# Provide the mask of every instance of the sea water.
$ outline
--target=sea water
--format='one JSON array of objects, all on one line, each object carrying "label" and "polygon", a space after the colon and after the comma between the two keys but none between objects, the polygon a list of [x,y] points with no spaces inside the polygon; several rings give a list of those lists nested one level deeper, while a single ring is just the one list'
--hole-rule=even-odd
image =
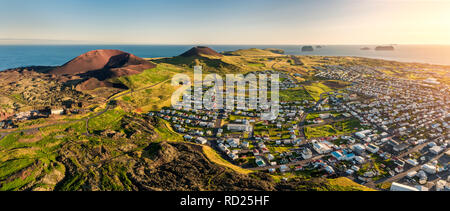
[{"label": "sea water", "polygon": [[[0,45],[0,70],[18,67],[33,66],[54,66],[61,65],[82,54],[92,50],[101,49],[116,49],[128,52],[142,58],[170,57],[179,55],[193,47],[193,45]],[[374,51],[375,45],[324,45],[319,48],[313,44],[314,51],[310,52],[301,52],[302,45],[206,45],[219,52],[250,48],[275,48],[285,50],[285,54],[294,55],[309,55],[332,56],[353,56],[382,59],[399,61],[404,62],[412,62],[436,64],[441,65],[450,65],[450,45],[394,45],[395,51]],[[372,50],[361,50],[362,47],[368,47]]]}]

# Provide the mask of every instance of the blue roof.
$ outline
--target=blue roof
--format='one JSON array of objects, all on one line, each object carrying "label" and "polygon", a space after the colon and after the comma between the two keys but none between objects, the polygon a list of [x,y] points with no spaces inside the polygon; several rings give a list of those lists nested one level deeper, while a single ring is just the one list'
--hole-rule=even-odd
[{"label": "blue roof", "polygon": [[346,156],[348,157],[352,157],[356,155],[353,153],[348,154]]},{"label": "blue roof", "polygon": [[336,151],[335,151],[331,153],[333,156],[338,157],[342,157],[342,154]]}]

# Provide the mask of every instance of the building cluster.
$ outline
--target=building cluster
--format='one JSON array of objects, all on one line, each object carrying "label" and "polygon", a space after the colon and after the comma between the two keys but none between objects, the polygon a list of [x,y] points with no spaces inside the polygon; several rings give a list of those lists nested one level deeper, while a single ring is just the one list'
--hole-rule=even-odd
[{"label": "building cluster", "polygon": [[[342,108],[360,121],[364,125],[369,126],[372,130],[361,131],[354,134],[356,140],[362,142],[352,147],[359,152],[364,148],[372,158],[376,155],[375,161],[381,158],[382,162],[370,164],[373,170],[366,171],[362,175],[357,173],[358,179],[366,181],[377,180],[382,180],[404,172],[403,177],[399,177],[396,182],[400,181],[414,186],[419,190],[427,190],[433,187],[437,190],[443,190],[446,184],[444,179],[449,175],[448,168],[449,157],[448,153],[450,124],[449,87],[446,85],[435,83],[431,86],[421,81],[402,79],[387,75],[373,68],[357,67],[352,68],[336,67],[319,71],[318,76],[327,79],[352,81],[353,85],[346,90],[349,96],[355,95],[359,97],[351,99],[347,97],[345,101],[339,104]],[[367,166],[363,165],[364,169],[368,170]],[[393,185],[395,191],[397,186]],[[358,171],[362,173],[360,167]]]},{"label": "building cluster", "polygon": [[65,112],[65,110],[61,108],[54,108],[50,109],[37,110],[34,110],[16,113],[0,121],[0,129],[8,129],[17,128],[17,123],[28,120],[31,120],[43,118],[47,118],[51,115],[63,115]]},{"label": "building cluster", "polygon": [[[232,162],[239,165],[248,166],[257,170],[265,170],[271,173],[283,173],[291,171],[309,171],[318,172],[322,175],[346,176],[360,183],[377,182],[392,178],[397,182],[412,184],[423,189],[433,187],[443,191],[447,184],[442,178],[448,175],[449,104],[448,106],[449,88],[442,84],[437,88],[414,81],[394,78],[383,73],[375,68],[360,66],[345,67],[337,65],[326,65],[319,67],[314,67],[317,71],[316,77],[328,80],[338,80],[351,82],[351,86],[340,92],[330,93],[313,104],[304,100],[279,103],[279,113],[277,118],[271,121],[261,120],[261,114],[270,110],[260,104],[256,109],[228,109],[194,110],[190,108],[166,108],[157,113],[150,113],[170,122],[176,131],[183,134],[186,140],[210,145]],[[360,124],[353,133],[306,139],[302,128],[311,124],[323,125],[344,120],[358,120]],[[287,90],[301,86],[296,80],[284,72],[280,77],[280,89]],[[307,114],[320,112],[317,118],[306,120]],[[275,73],[270,70],[265,73]],[[248,102],[248,96],[244,99]]]}]

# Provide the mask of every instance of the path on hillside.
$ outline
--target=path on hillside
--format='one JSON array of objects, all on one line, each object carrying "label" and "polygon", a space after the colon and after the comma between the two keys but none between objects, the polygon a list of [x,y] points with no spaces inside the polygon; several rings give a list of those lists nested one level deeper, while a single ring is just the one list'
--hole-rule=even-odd
[{"label": "path on hillside", "polygon": [[91,135],[89,131],[89,122],[90,120],[99,116],[100,116],[108,111],[112,108],[115,107],[110,103],[120,97],[137,92],[147,89],[152,88],[159,85],[164,83],[170,80],[171,79],[167,79],[165,80],[148,86],[142,87],[138,89],[131,89],[122,93],[119,94],[112,97],[107,101],[105,109],[99,112],[93,116],[89,117],[85,120],[86,130],[85,136],[86,135]]}]

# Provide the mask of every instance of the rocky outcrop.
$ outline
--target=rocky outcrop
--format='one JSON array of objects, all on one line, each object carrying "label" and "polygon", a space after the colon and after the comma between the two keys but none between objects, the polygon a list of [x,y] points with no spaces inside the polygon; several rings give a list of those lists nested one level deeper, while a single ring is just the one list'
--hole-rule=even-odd
[{"label": "rocky outcrop", "polygon": [[307,52],[314,51],[314,48],[311,46],[303,46],[301,50],[303,51],[301,52]]}]

